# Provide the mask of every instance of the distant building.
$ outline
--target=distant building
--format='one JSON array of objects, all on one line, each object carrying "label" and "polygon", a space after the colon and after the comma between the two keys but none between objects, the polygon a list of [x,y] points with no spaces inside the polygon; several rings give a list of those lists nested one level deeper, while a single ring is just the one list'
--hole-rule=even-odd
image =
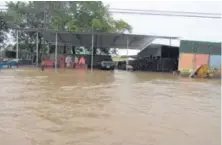
[{"label": "distant building", "polygon": [[200,65],[209,65],[211,68],[216,69],[221,69],[221,43],[215,42],[209,42],[197,41],[181,40],[179,51],[180,55],[179,56],[179,62],[178,69],[183,72],[187,72],[192,71],[198,67]]}]

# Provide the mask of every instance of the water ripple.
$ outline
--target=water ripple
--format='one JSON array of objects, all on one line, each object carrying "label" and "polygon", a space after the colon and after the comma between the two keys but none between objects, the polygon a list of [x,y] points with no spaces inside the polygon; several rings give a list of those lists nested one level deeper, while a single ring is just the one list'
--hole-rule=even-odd
[{"label": "water ripple", "polygon": [[3,103],[0,107],[0,136],[1,142],[5,145],[20,143],[28,145],[35,144],[47,145],[54,144],[63,144],[70,145],[74,144],[83,145],[115,144],[130,145],[162,144],[167,145],[177,144],[184,145],[197,145],[195,144],[207,145],[211,144],[220,145],[220,105],[221,85],[217,81],[205,80],[197,80],[168,77],[164,74],[144,73],[117,71],[113,73],[102,71],[89,72],[68,70],[59,70],[59,73],[55,73],[51,70],[47,70],[43,72],[36,69],[24,69],[19,71],[3,70],[0,75],[0,101]]}]

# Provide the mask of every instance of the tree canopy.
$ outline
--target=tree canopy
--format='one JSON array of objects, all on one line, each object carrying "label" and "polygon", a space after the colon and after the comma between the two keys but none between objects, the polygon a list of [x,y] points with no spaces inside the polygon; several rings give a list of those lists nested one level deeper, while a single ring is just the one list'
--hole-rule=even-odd
[{"label": "tree canopy", "polygon": [[7,39],[8,26],[7,26],[5,18],[5,12],[0,12],[0,49],[2,46],[3,48],[5,44]]},{"label": "tree canopy", "polygon": [[[7,6],[8,8],[6,12],[7,23],[10,27],[27,28],[36,28],[51,29],[63,31],[80,32],[91,32],[92,30],[95,32],[116,32],[123,33],[132,31],[132,27],[129,24],[122,20],[114,20],[108,9],[108,6],[104,5],[102,1],[35,1],[23,2],[20,1],[16,2],[7,2]],[[33,32],[22,32],[19,36],[20,43],[29,44],[29,48],[32,49],[31,45],[37,40],[35,38],[37,33]],[[41,35],[39,35],[39,51],[42,47],[43,49],[42,44],[43,40]],[[15,31],[13,34],[15,35]]]}]

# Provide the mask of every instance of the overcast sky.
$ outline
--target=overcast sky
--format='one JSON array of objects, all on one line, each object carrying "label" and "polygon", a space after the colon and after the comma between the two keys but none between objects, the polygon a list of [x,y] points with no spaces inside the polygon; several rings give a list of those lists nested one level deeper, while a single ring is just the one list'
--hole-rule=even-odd
[{"label": "overcast sky", "polygon": [[[181,37],[181,39],[195,40],[208,41],[212,41],[221,42],[222,38],[222,19],[212,19],[177,17],[155,16],[147,15],[143,15],[135,14],[137,15],[127,14],[121,14],[113,13],[114,18],[118,19],[122,19],[129,23],[133,28],[133,33],[152,35],[176,36]],[[134,2],[119,2],[116,1],[112,2],[104,2],[110,5],[110,8],[138,9],[145,10],[155,10],[178,11],[194,12],[217,13],[222,13],[222,2],[204,1],[206,2],[190,2],[192,1],[184,2],[157,2],[153,1],[153,2],[146,1],[138,2],[140,1]],[[160,41],[166,44],[170,42],[167,40],[163,41]],[[178,44],[178,41],[174,43]]]},{"label": "overcast sky", "polygon": [[[155,16],[134,14],[136,15],[128,14],[121,14],[113,13],[113,17],[117,19],[122,19],[129,23],[133,28],[133,33],[140,34],[154,35],[171,36],[176,36],[181,37],[181,39],[195,40],[208,41],[212,41],[221,42],[222,38],[222,19],[211,19],[195,18],[177,17]],[[222,2],[217,1],[191,2],[193,1],[181,2],[169,2],[146,1],[148,2],[143,1],[139,2],[139,1],[132,2],[132,1],[127,2],[125,1],[109,1],[111,2],[106,1],[105,4],[109,4],[111,8],[134,9],[149,10],[156,10],[179,11],[197,12],[214,13],[222,13]],[[160,41],[164,43],[169,43],[169,40]],[[0,1],[0,5],[5,3]],[[123,50],[120,54],[125,53]],[[129,54],[134,53],[132,50]],[[175,41],[176,45],[179,43]]]},{"label": "overcast sky", "polygon": [[[137,15],[127,14],[118,14],[114,13],[113,16],[118,19],[122,19],[126,21],[133,26],[133,33],[148,34],[152,34],[170,36],[179,36],[185,39],[197,40],[210,41],[222,41],[222,19],[209,19],[197,18],[175,17],[157,16],[143,15],[135,14]],[[110,2],[106,2],[112,8],[138,9],[147,10],[158,10],[181,11],[213,13],[222,13],[222,2],[164,2]]]}]

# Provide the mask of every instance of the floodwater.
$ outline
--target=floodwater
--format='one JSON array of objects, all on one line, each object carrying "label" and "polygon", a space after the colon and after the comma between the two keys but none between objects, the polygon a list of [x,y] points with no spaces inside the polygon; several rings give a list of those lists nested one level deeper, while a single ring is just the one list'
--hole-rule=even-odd
[{"label": "floodwater", "polygon": [[170,74],[116,71],[112,72],[106,71],[95,71],[93,72],[81,70],[60,70],[56,73],[52,70],[46,70],[42,72],[38,69],[20,69],[16,70],[1,70],[0,75],[0,141],[2,145],[13,145],[17,144],[26,145],[220,145],[220,129],[221,85],[219,80],[196,80],[174,77]]}]

